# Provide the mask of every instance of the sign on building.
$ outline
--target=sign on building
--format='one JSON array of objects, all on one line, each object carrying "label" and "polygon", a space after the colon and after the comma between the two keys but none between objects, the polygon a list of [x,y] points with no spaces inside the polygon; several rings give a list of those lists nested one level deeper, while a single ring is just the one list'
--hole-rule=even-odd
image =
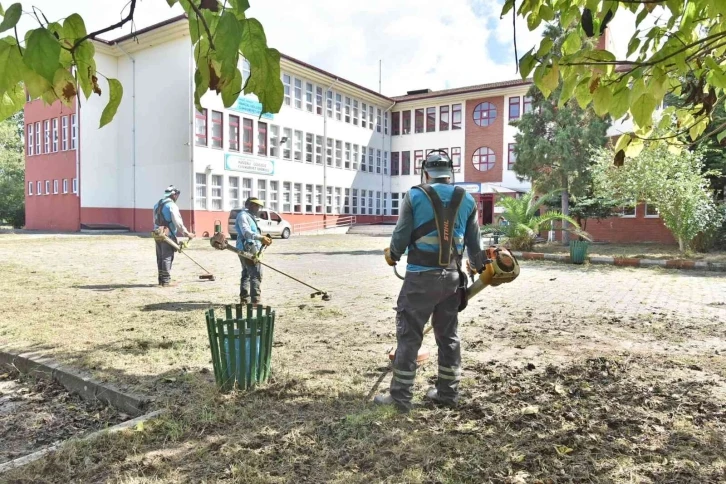
[{"label": "sign on building", "polygon": [[275,161],[229,154],[225,154],[225,170],[237,171],[262,175],[273,175],[275,168],[274,162]]},{"label": "sign on building", "polygon": [[477,194],[480,193],[481,189],[481,185],[478,183],[474,183],[459,182],[455,183],[456,186],[460,186],[465,189],[468,193],[473,193]]},{"label": "sign on building", "polygon": [[[254,115],[255,117],[259,117],[262,110],[262,104],[251,99],[240,96],[237,100],[236,103],[229,108],[231,110],[247,114]],[[265,119],[273,119],[273,115],[270,113],[264,113],[261,117]]]}]

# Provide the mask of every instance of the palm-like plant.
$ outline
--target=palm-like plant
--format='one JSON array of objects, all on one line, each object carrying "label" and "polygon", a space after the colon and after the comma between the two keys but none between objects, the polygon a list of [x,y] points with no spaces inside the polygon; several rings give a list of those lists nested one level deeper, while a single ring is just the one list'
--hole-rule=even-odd
[{"label": "palm-like plant", "polygon": [[502,196],[496,203],[505,209],[501,216],[506,220],[508,224],[490,224],[482,227],[482,233],[490,233],[499,232],[504,234],[511,249],[522,250],[531,250],[534,244],[536,236],[553,222],[568,222],[571,226],[563,229],[585,239],[590,240],[589,235],[581,229],[575,219],[556,211],[549,211],[542,215],[538,215],[539,209],[554,195],[561,190],[557,190],[549,193],[535,200],[535,192],[531,191],[519,198]]}]

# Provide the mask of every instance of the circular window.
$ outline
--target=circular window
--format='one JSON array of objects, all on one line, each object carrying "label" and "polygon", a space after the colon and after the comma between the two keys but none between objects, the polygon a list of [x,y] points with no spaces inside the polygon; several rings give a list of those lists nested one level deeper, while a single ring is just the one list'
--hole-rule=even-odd
[{"label": "circular window", "polygon": [[474,110],[473,115],[473,119],[475,123],[479,126],[486,127],[493,123],[496,118],[497,114],[496,107],[492,104],[488,102],[484,102],[477,105]]},{"label": "circular window", "polygon": [[475,168],[480,171],[487,171],[493,168],[497,159],[493,150],[487,147],[481,147],[474,152],[472,160]]}]

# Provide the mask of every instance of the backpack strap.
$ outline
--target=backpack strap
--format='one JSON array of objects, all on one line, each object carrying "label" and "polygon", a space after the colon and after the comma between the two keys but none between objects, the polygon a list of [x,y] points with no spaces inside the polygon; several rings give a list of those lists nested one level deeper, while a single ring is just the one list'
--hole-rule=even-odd
[{"label": "backpack strap", "polygon": [[167,227],[168,229],[170,221],[165,220],[163,214],[163,208],[169,203],[171,203],[171,200],[165,198],[158,201],[154,215],[156,226]]},{"label": "backpack strap", "polygon": [[[422,184],[413,188],[421,190],[426,195],[433,207],[434,218],[417,227],[412,233],[411,242],[413,248],[409,250],[408,262],[413,264],[434,267],[448,267],[452,262],[451,256],[454,252],[457,262],[460,255],[456,249],[454,234],[454,228],[458,211],[466,193],[463,188],[455,186],[450,203],[446,207],[432,186],[427,184]],[[439,253],[424,251],[417,247],[416,242],[425,236],[436,230],[439,244]]]}]

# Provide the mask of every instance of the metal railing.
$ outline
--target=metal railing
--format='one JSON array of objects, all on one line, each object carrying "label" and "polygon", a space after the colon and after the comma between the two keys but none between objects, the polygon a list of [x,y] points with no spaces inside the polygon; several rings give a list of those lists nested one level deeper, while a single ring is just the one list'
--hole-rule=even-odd
[{"label": "metal railing", "polygon": [[332,219],[322,220],[297,224],[293,224],[293,233],[297,233],[316,230],[321,230],[340,227],[351,226],[356,224],[356,216],[345,216]]}]

